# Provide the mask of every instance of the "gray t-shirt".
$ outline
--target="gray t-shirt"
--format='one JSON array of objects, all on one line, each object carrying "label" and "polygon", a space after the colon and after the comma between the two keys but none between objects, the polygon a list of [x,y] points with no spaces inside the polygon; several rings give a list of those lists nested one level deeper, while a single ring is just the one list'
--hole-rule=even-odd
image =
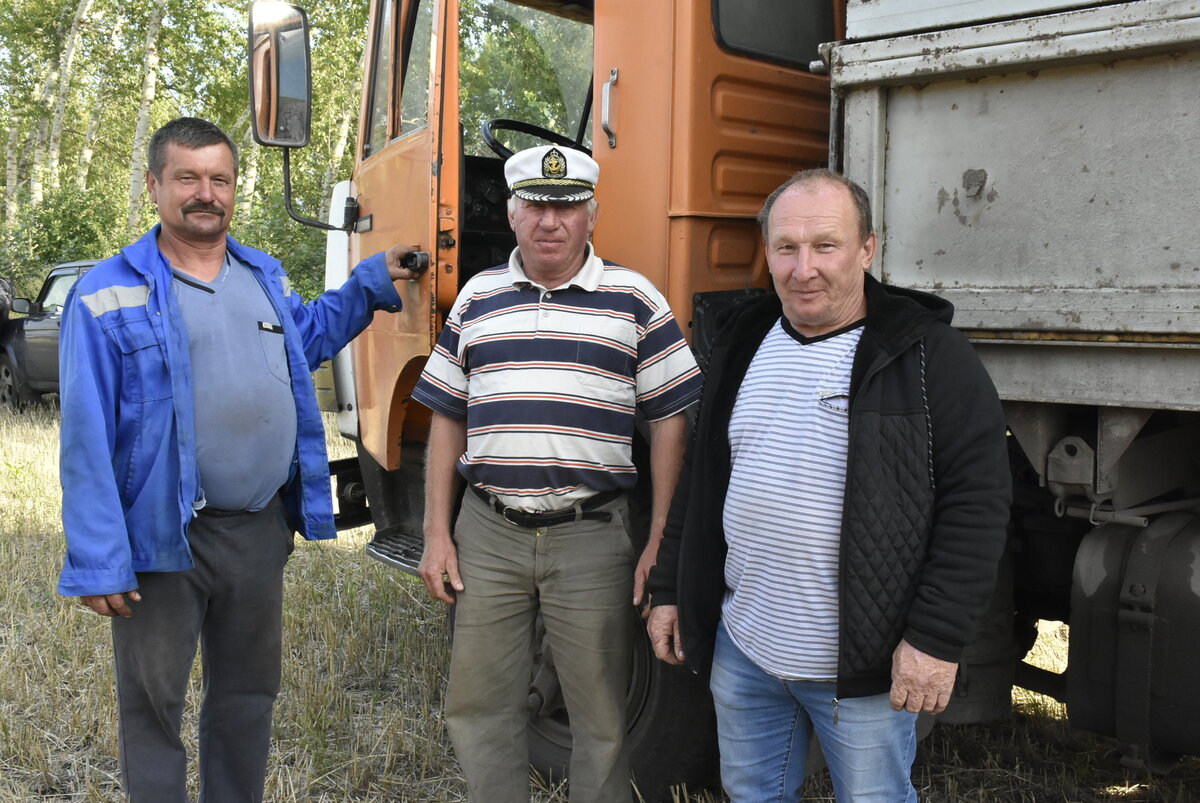
[{"label": "gray t-shirt", "polygon": [[219,276],[208,284],[176,270],[173,285],[187,329],[192,372],[198,459],[201,485],[208,506],[230,510],[262,510],[288,479],[296,446],[297,418],[285,350],[283,328],[264,290],[248,267],[228,255]]}]

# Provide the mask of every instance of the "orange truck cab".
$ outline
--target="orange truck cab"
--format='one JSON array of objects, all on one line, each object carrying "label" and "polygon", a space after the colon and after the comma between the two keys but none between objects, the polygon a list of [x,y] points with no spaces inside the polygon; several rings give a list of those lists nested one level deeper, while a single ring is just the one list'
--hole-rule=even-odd
[{"label": "orange truck cab", "polygon": [[[336,286],[359,259],[398,243],[416,244],[429,258],[420,279],[402,284],[403,312],[379,315],[335,365],[340,429],[359,444],[359,467],[363,486],[377,534],[368,549],[373,556],[412,573],[421,554],[422,465],[430,412],[409,397],[461,286],[477,271],[505,262],[515,243],[505,212],[504,156],[512,150],[552,142],[589,151],[601,167],[597,193],[600,211],[593,239],[598,255],[639,271],[659,286],[698,353],[710,332],[713,309],[769,284],[755,217],[765,196],[794,171],[827,164],[830,110],[828,78],[810,70],[820,43],[838,39],[845,26],[841,0],[372,0],[354,174],[334,191],[327,258],[328,283]],[[629,716],[637,786],[647,800],[658,800],[673,783],[707,781],[716,770],[711,705],[700,679],[654,660],[647,643],[637,654],[629,696]],[[304,11],[284,3],[258,1],[251,10],[251,91],[257,140],[264,144],[297,147],[307,143],[309,71]],[[550,656],[543,654],[531,682],[531,762],[544,773],[562,777],[570,754],[570,735]]]}]

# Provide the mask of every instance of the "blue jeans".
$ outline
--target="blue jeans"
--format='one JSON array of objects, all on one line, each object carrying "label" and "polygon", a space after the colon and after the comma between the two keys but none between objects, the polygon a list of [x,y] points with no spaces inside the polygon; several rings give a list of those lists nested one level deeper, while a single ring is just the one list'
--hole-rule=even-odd
[{"label": "blue jeans", "polygon": [[733,643],[722,622],[718,629],[710,684],[716,709],[723,787],[733,803],[768,803],[800,800],[800,788],[804,780],[809,743],[814,731],[827,761],[838,802],[916,803],[917,797],[910,778],[916,743],[915,714],[892,711],[887,694],[861,698],[837,699],[834,682],[781,680],[761,670]]}]

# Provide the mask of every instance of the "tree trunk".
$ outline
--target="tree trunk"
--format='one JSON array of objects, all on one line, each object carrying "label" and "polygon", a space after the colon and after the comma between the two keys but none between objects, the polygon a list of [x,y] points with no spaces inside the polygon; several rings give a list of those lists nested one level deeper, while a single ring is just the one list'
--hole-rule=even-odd
[{"label": "tree trunk", "polygon": [[73,63],[82,25],[93,0],[80,0],[66,38],[60,59],[58,85],[50,131],[46,167],[47,180],[51,189],[57,189],[59,185],[59,162],[64,115],[70,91]]},{"label": "tree trunk", "polygon": [[327,220],[330,210],[331,194],[332,188],[338,179],[337,171],[341,168],[344,155],[348,145],[351,126],[354,116],[353,109],[348,106],[343,108],[343,112],[339,123],[338,136],[334,146],[334,150],[326,169],[322,183],[320,220]]},{"label": "tree trunk", "polygon": [[45,161],[47,151],[46,144],[48,125],[46,119],[41,119],[35,127],[31,135],[33,142],[32,158],[29,175],[30,200],[33,205],[40,205],[44,197]]},{"label": "tree trunk", "polygon": [[[338,136],[334,146],[334,151],[326,169],[322,184],[320,220],[327,220],[330,211],[331,191],[338,178],[337,172],[341,167],[344,155],[349,143],[351,131],[361,92],[361,77],[354,80],[346,96],[346,101],[343,105],[341,119],[339,123]],[[361,76],[364,64],[364,56],[360,56],[359,65],[354,75]]]},{"label": "tree trunk", "polygon": [[242,159],[244,167],[239,185],[241,196],[239,207],[239,214],[244,217],[248,216],[252,209],[255,196],[259,167],[259,159],[261,152],[261,147],[254,142],[251,128],[252,124],[248,122],[244,129],[245,133],[242,140]]},{"label": "tree trunk", "polygon": [[143,82],[134,139],[130,170],[130,203],[127,224],[127,233],[131,239],[139,233],[141,218],[151,112],[156,93],[157,73],[159,59],[158,38],[168,0],[158,0],[152,8],[146,35],[145,55],[143,63]]},{"label": "tree trunk", "polygon": [[80,153],[75,180],[75,187],[82,191],[87,190],[89,173],[96,143],[99,135],[103,118],[103,102],[94,102],[92,108],[88,126]]},{"label": "tree trunk", "polygon": [[18,146],[19,142],[19,131],[16,125],[10,122],[11,127],[7,141],[5,154],[6,162],[5,213],[5,228],[6,234],[15,223],[18,212],[19,166]]},{"label": "tree trunk", "polygon": [[[32,162],[29,170],[30,192],[30,200],[35,205],[41,204],[44,196],[44,185],[47,175],[48,144],[50,128],[49,121],[52,114],[53,102],[57,95],[61,80],[61,64],[62,52],[55,53],[55,58],[46,65],[42,78],[37,101],[35,106],[39,121],[31,135],[33,140],[29,149],[32,154]],[[55,41],[62,39],[65,30],[60,26],[54,33]]]}]

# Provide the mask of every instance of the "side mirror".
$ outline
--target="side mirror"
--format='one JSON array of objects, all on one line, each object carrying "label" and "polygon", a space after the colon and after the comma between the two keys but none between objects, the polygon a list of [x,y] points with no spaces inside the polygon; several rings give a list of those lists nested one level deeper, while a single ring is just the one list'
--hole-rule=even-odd
[{"label": "side mirror", "polygon": [[14,298],[11,304],[11,311],[21,314],[31,314],[32,310],[32,303],[30,299],[26,298]]},{"label": "side mirror", "polygon": [[251,5],[249,15],[249,83],[252,126],[255,141],[262,145],[290,148],[302,147],[308,144],[311,125],[311,77],[308,21],[303,8],[277,0],[256,0]]}]

